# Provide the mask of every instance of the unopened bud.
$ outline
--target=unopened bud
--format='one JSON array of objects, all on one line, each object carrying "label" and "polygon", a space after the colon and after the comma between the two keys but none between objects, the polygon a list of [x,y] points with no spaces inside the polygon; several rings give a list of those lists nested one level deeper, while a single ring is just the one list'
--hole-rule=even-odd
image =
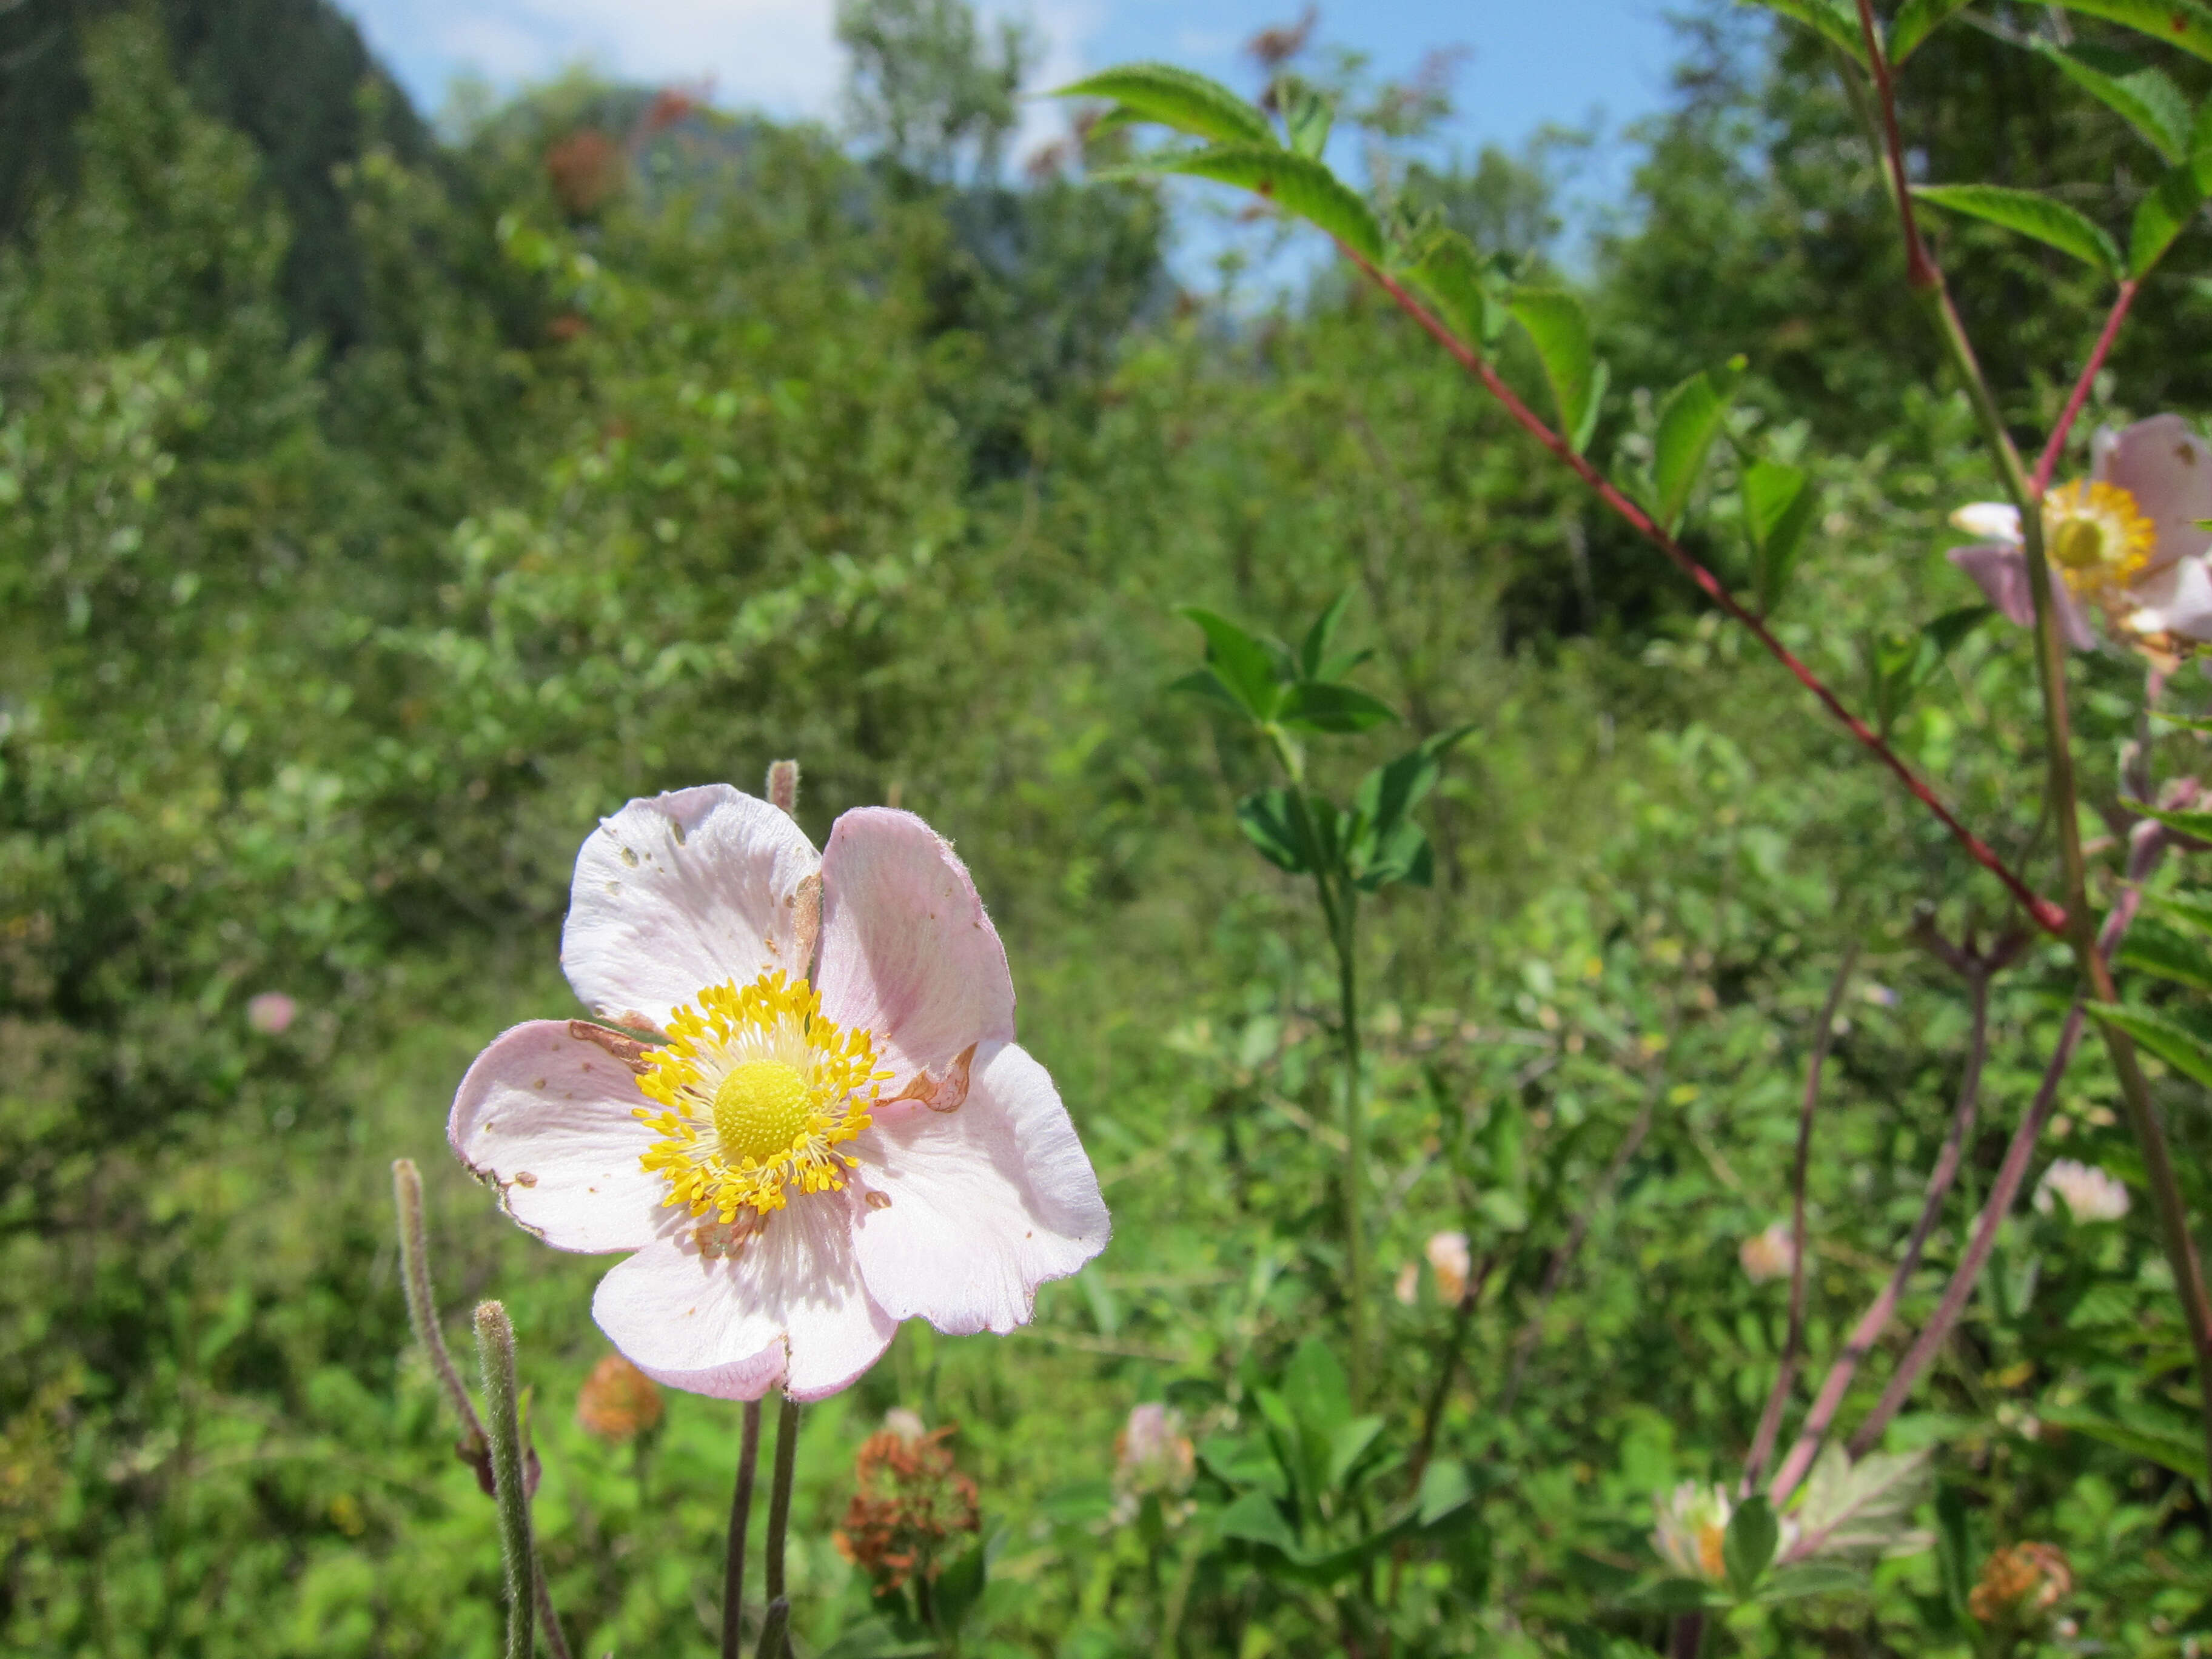
[{"label": "unopened bud", "polygon": [[2074,1589],[2070,1565],[2063,1551],[2052,1544],[2027,1540],[1996,1550],[1989,1558],[1968,1600],[1969,1612],[1984,1624],[2022,1626],[2035,1622]]},{"label": "unopened bud", "polygon": [[787,815],[794,814],[799,780],[799,767],[796,759],[784,759],[773,762],[768,769],[765,786],[767,798],[770,804]]},{"label": "unopened bud", "polygon": [[1756,1285],[1791,1275],[1796,1263],[1796,1252],[1790,1228],[1779,1221],[1742,1242],[1739,1249],[1739,1260],[1745,1274]]},{"label": "unopened bud", "polygon": [[1472,1265],[1468,1238],[1464,1233],[1455,1231],[1440,1231],[1429,1237],[1425,1252],[1434,1273],[1440,1299],[1448,1304],[1456,1304],[1464,1294]]},{"label": "unopened bud", "polygon": [[659,1428],[665,1409],[659,1386],[621,1354],[608,1354],[597,1364],[578,1395],[576,1421],[586,1431],[612,1445],[628,1444]]},{"label": "unopened bud", "polygon": [[1733,1507],[1723,1486],[1688,1480],[1676,1486],[1671,1494],[1654,1496],[1656,1526],[1650,1540],[1658,1554],[1681,1575],[1717,1583],[1726,1579],[1724,1544]]}]

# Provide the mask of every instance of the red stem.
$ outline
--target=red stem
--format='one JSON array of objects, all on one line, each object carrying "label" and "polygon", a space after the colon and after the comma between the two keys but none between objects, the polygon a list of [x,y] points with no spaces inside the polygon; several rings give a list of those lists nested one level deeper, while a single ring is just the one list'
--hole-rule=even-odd
[{"label": "red stem", "polygon": [[1514,420],[1577,474],[1609,508],[1651,543],[1729,617],[1745,627],[1861,744],[1886,764],[1910,793],[1935,816],[1970,856],[2000,880],[2045,932],[2063,937],[2066,921],[2064,909],[2038,895],[1942,804],[1931,787],[1720,581],[1534,413],[1480,356],[1397,281],[1356,251],[1341,244],[1344,252],[1416,323],[1479,380]]},{"label": "red stem", "polygon": [[2038,460],[2032,479],[2032,495],[2039,501],[2047,489],[2067,438],[2129,311],[2138,286],[2134,278],[2123,280],[2097,341]]},{"label": "red stem", "polygon": [[1888,161],[1900,213],[1908,259],[1907,281],[1914,289],[1925,290],[1940,286],[1941,277],[1917,231],[1911,195],[1904,171],[1904,151],[1897,118],[1891,67],[1880,37],[1870,0],[1857,0],[1857,9],[1867,50],[1870,70],[1876,85],[1884,124]]}]

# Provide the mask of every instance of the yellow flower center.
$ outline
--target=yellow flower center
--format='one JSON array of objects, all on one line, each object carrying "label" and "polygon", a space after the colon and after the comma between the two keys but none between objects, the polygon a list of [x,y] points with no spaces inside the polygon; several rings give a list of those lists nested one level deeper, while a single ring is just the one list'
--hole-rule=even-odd
[{"label": "yellow flower center", "polygon": [[778,1060],[756,1060],[739,1062],[726,1073],[714,1091],[711,1115],[726,1162],[761,1161],[789,1148],[805,1128],[812,1098],[805,1078],[796,1067]]},{"label": "yellow flower center", "polygon": [[665,1175],[669,1189],[665,1203],[738,1229],[740,1239],[788,1201],[789,1194],[842,1189],[856,1160],[835,1150],[865,1130],[889,1071],[878,1069],[872,1036],[823,1018],[815,988],[775,969],[741,988],[734,981],[705,989],[669,1020],[670,1042],[647,1054],[637,1085],[651,1103],[634,1113],[659,1136],[640,1158],[642,1168]]},{"label": "yellow flower center", "polygon": [[2046,547],[2054,566],[2077,595],[2113,605],[2146,564],[2155,544],[2155,526],[2141,513],[2130,492],[2111,483],[2077,481],[2048,493],[2042,508]]}]

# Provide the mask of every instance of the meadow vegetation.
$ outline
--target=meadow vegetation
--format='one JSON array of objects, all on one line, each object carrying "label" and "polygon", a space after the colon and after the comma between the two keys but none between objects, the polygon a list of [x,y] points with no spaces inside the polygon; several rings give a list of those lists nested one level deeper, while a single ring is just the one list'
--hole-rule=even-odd
[{"label": "meadow vegetation", "polygon": [[[80,98],[52,100],[0,256],[0,1646],[11,1653],[318,1656],[489,1654],[500,1650],[500,1561],[492,1508],[409,1335],[392,1239],[390,1159],[423,1167],[434,1265],[455,1341],[480,1296],[511,1310],[543,1462],[535,1515],[550,1589],[578,1653],[705,1651],[718,1629],[737,1407],[670,1392],[653,1419],[580,1415],[603,1262],[547,1251],[503,1219],[441,1146],[454,1084],[496,1030],[571,1005],[556,960],[579,842],[624,800],[798,757],[809,834],[846,807],[903,805],[950,837],[1007,940],[1024,1042],[1053,1069],[1115,1220],[1107,1253],[1007,1339],[907,1328],[849,1392],[808,1409],[791,1540],[799,1653],[1609,1655],[1680,1639],[1681,1576],[1653,1553],[1654,1499],[1685,1480],[1733,1489],[1772,1385],[1788,1326],[1789,1277],[1753,1276],[1741,1253],[1790,1216],[1798,1113],[1824,1006],[1838,991],[1807,1188],[1807,1364],[1782,1443],[1899,1253],[1967,1070],[1976,988],[1930,939],[2006,948],[1957,1188],[1839,1420],[1863,1419],[1954,1267],[2075,994],[2063,949],[1744,635],[1604,512],[1373,289],[1338,264],[1273,297],[1177,281],[1170,205],[1193,198],[1118,173],[1127,129],[1091,129],[1024,169],[1007,161],[1024,46],[954,6],[849,3],[849,131],[732,116],[678,92],[573,78],[429,133],[388,83],[362,81],[337,136],[259,124],[191,7],[90,14],[70,27]],[[1558,244],[1557,147],[1450,155],[1430,82],[1395,87],[1306,46],[1379,192],[1510,254],[1585,304],[1612,370],[1589,452],[1624,479],[1650,469],[1660,399],[1687,374],[1742,353],[1728,441],[1689,501],[1682,538],[1749,585],[1740,497],[1752,453],[1808,469],[1818,505],[1773,616],[1783,638],[1856,702],[2001,854],[2057,890],[2031,635],[1971,611],[1982,596],[1943,556],[1961,503],[1993,495],[1972,413],[1906,289],[1879,155],[1817,37],[1736,10],[1687,18],[1668,111],[1641,131],[1632,198],[1582,253]],[[2134,1188],[2125,1217],[2081,1222],[2023,1199],[1952,1338],[1879,1449],[1926,1455],[1909,1504],[1848,1565],[1772,1595],[1743,1594],[1709,1619],[1706,1650],[1747,1654],[2191,1653],[2212,1625],[2197,1391],[2112,1071],[2093,1042],[2065,1074],[2037,1169],[2060,1155]],[[1333,604],[1349,678],[1402,716],[1307,756],[1315,787],[1348,800],[1358,778],[1413,744],[1469,726],[1421,811],[1428,885],[1362,898],[1368,1343],[1346,1366],[1339,997],[1311,884],[1255,857],[1237,802],[1276,779],[1267,743],[1200,698],[1194,605],[1293,643]],[[2000,36],[2045,27],[2041,8],[1982,6],[1930,37],[1903,72],[1923,175],[2075,191],[2115,223],[2151,187],[2159,160],[2075,80]],[[2039,446],[2103,315],[2097,284],[2062,254],[1966,217],[1933,227],[1960,308],[2023,445]],[[2073,712],[2094,886],[2118,892],[2131,779],[2201,770],[2204,736],[2151,724],[2140,660],[2118,647],[2076,659]],[[929,1609],[879,1593],[851,1519],[856,1457],[888,1413],[973,1480],[975,1549],[957,1501]],[[2093,425],[2212,408],[2200,224],[2144,283],[2061,476],[2083,470]],[[2203,1085],[2149,1061],[2185,1194],[2212,1207]],[[2006,1557],[2029,1588],[1973,1603],[1993,1551],[2039,1543],[2063,1553],[2062,1601],[2032,1607],[2039,1558]],[[2178,856],[2142,938],[2186,961],[2191,880]],[[864,1474],[942,1480],[935,1453],[878,1446]],[[2202,994],[2142,979],[2142,1004],[2187,1028]],[[1265,216],[1232,228],[1247,252],[1313,234]],[[1518,336],[1501,371],[1534,399],[1542,366]],[[2174,673],[2166,708],[2212,708],[2193,664]],[[2186,55],[2158,58],[2192,99],[2212,78]]]}]

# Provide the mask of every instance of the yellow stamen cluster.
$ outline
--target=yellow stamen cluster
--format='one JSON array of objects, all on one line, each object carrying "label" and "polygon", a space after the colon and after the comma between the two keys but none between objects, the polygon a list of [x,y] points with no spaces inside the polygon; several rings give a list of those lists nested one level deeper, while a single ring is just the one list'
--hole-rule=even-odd
[{"label": "yellow stamen cluster", "polygon": [[2141,513],[2130,492],[2118,486],[2101,482],[2078,481],[2050,491],[2042,502],[2045,540],[2051,563],[2075,593],[2109,607],[2122,603],[2124,592],[2146,565],[2156,542],[2155,525]]},{"label": "yellow stamen cluster", "polygon": [[755,1226],[787,1202],[791,1188],[803,1194],[842,1189],[856,1160],[835,1150],[865,1130],[889,1071],[878,1069],[872,1036],[823,1019],[815,988],[774,969],[742,988],[733,981],[703,990],[669,1021],[670,1042],[646,1055],[637,1086],[656,1106],[637,1108],[635,1115],[661,1137],[640,1158],[644,1170],[665,1173],[671,1185],[666,1202],[727,1225]]}]

